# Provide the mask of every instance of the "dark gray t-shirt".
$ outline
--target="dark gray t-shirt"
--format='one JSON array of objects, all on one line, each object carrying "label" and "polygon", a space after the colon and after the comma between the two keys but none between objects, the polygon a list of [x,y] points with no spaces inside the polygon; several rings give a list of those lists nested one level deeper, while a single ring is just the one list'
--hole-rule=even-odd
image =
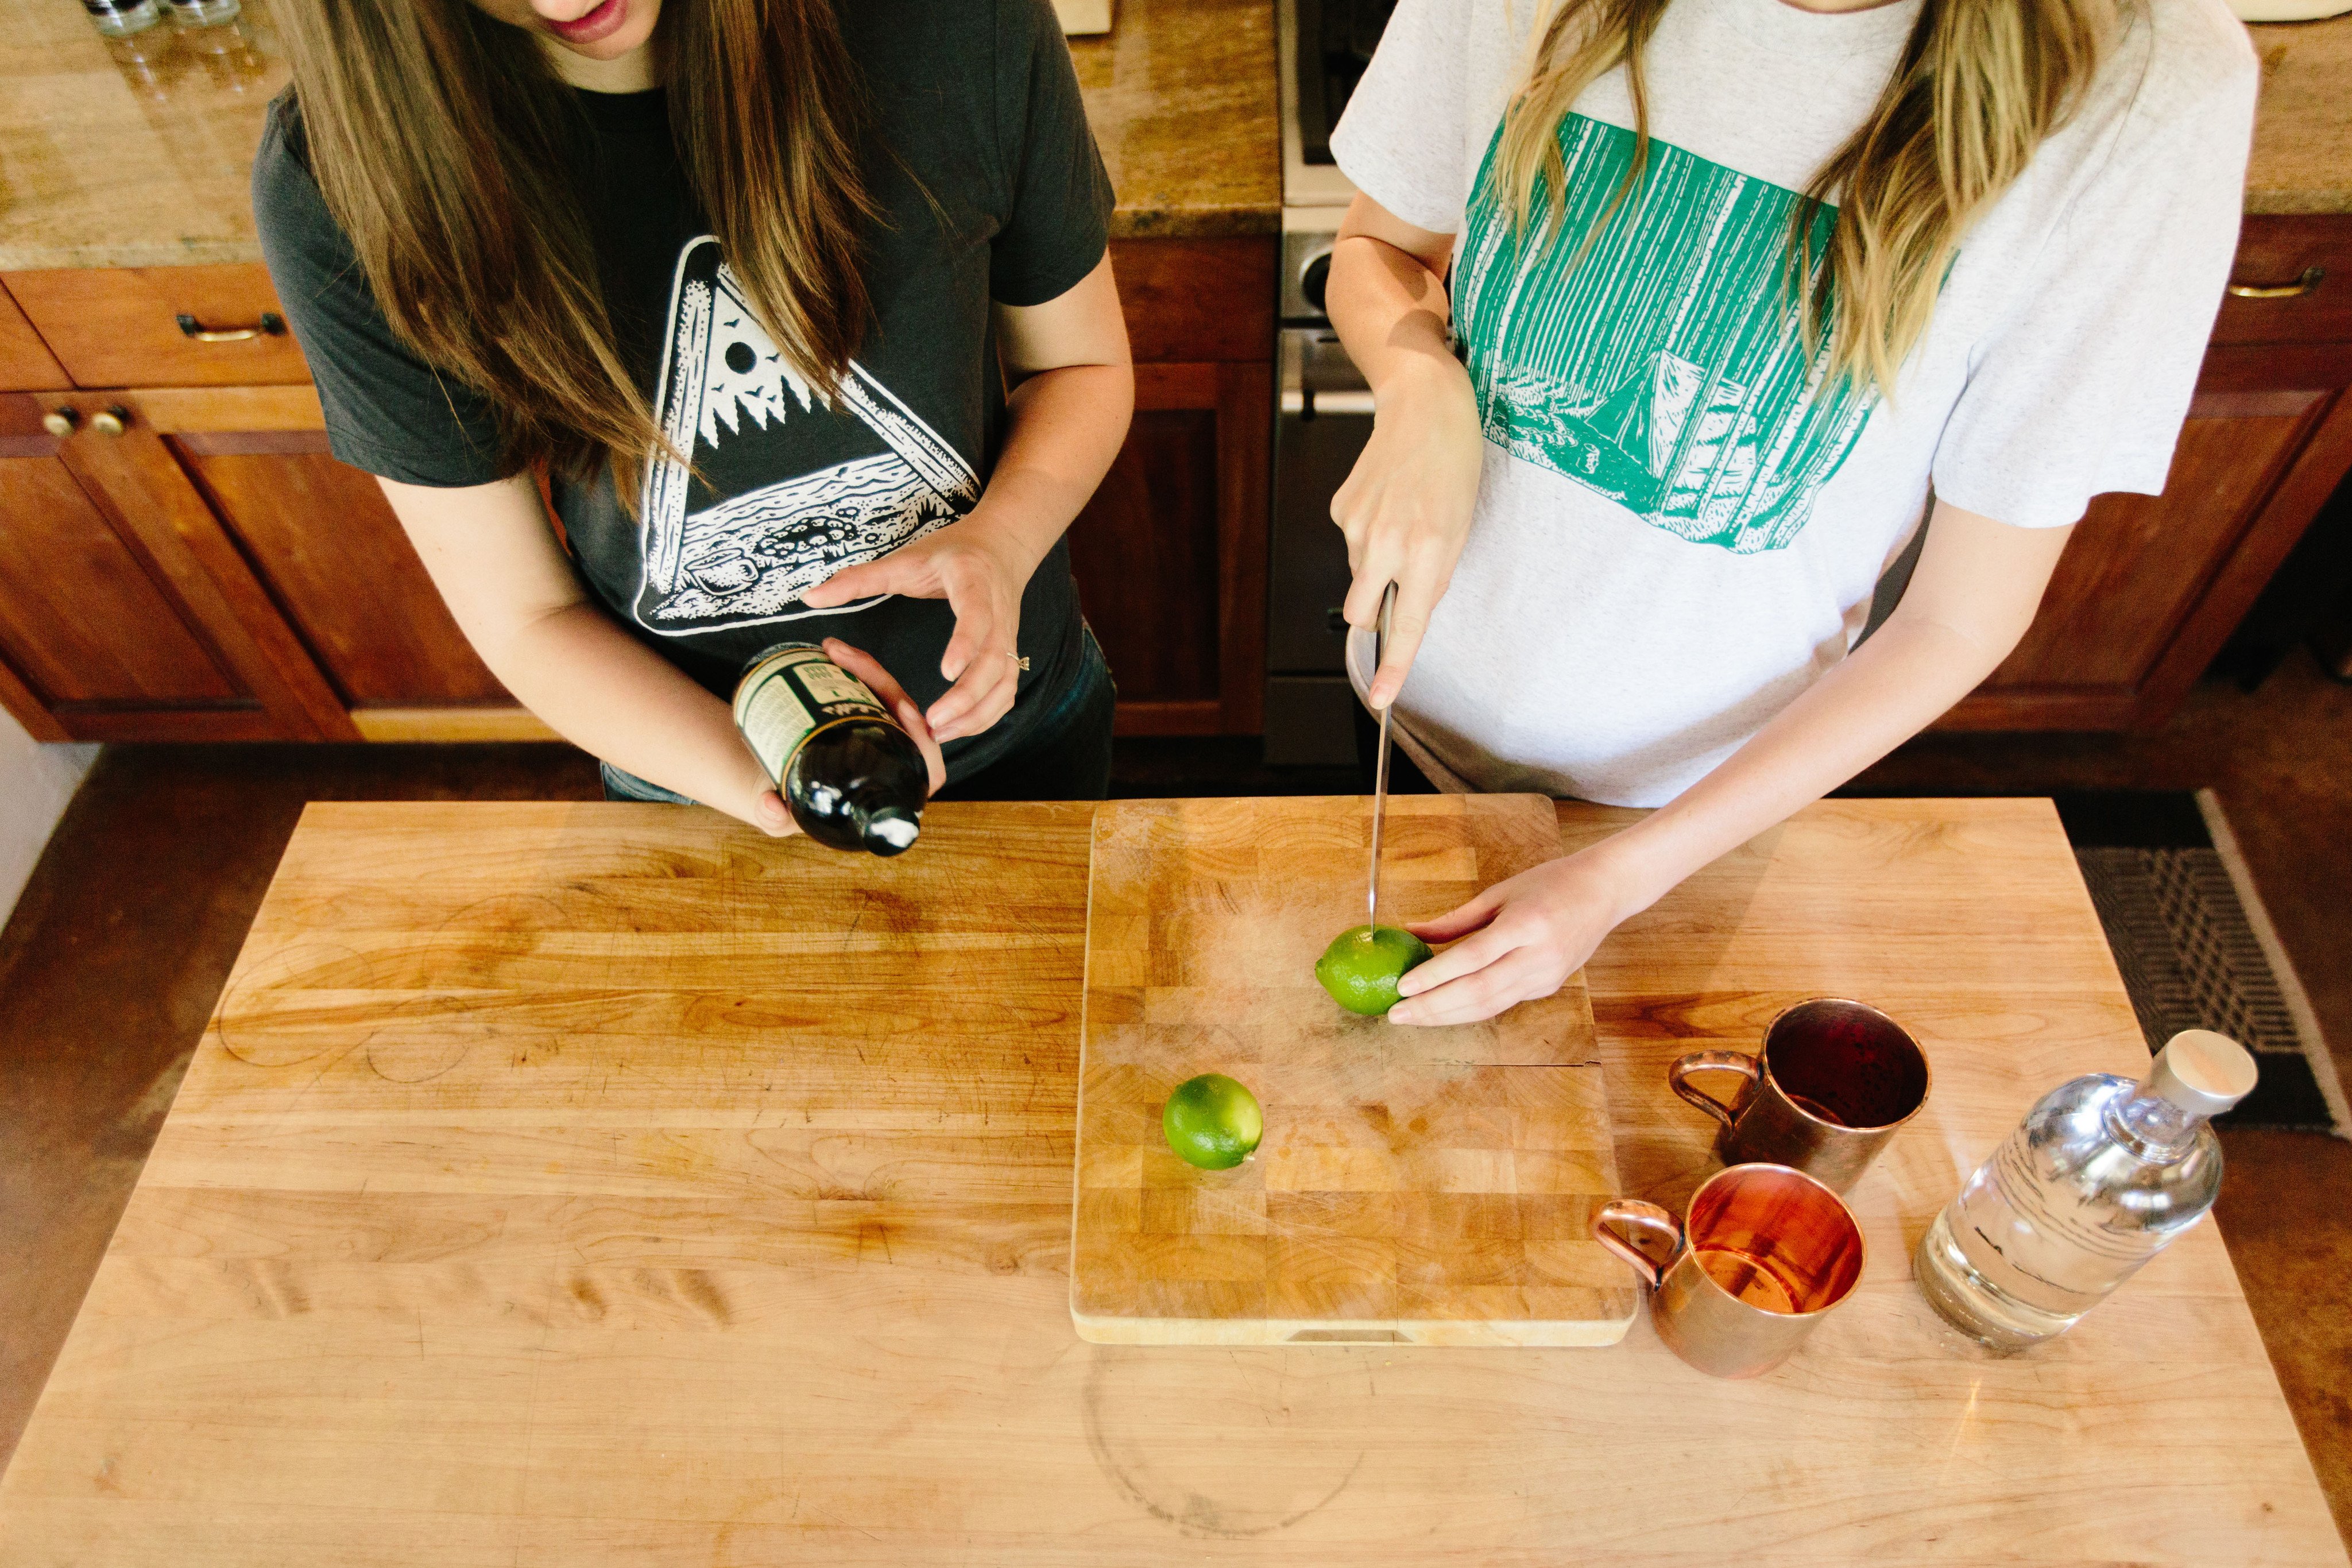
[{"label": "dark gray t-shirt", "polygon": [[[842,35],[872,102],[864,168],[883,217],[866,232],[866,278],[876,317],[833,403],[811,394],[753,319],[688,187],[670,138],[665,93],[575,95],[582,111],[577,178],[620,350],[693,473],[664,459],[648,466],[636,521],[619,506],[610,477],[553,486],[575,567],[595,598],[631,632],[714,692],[727,693],[745,663],[772,643],[837,635],[872,653],[926,706],[947,687],[938,667],[954,622],[945,601],[888,597],[819,612],[799,596],[843,567],[874,559],[969,511],[992,467],[1006,422],[990,306],[1047,302],[1082,281],[1104,256],[1113,193],[1087,127],[1070,58],[1046,0],[843,0]],[[253,172],[256,215],[273,281],[313,369],[333,453],[348,464],[404,483],[447,487],[485,484],[508,475],[488,403],[418,359],[390,329],[310,172],[299,106],[289,93],[273,105]],[[1080,672],[1079,617],[1066,548],[1058,543],[1023,596],[1020,652],[1031,660],[1013,711],[988,732],[948,746],[950,778],[962,778],[1022,747]]]}]

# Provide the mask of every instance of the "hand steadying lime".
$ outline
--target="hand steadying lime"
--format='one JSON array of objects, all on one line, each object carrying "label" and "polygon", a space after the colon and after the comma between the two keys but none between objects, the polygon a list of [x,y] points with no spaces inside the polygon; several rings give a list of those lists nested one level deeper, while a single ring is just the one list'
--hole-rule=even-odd
[{"label": "hand steadying lime", "polygon": [[1258,1102],[1246,1087],[1226,1076],[1213,1073],[1194,1077],[1178,1087],[1170,1096],[1162,1113],[1163,1134],[1172,1151],[1192,1166],[1213,1170],[1228,1169],[1242,1163],[1257,1148],[1263,1134],[1263,1116]]},{"label": "hand steadying lime", "polygon": [[1357,926],[1336,936],[1314,967],[1317,979],[1341,1006],[1366,1016],[1384,1016],[1399,998],[1398,981],[1406,972],[1434,956],[1432,947],[1410,933],[1392,927]]}]

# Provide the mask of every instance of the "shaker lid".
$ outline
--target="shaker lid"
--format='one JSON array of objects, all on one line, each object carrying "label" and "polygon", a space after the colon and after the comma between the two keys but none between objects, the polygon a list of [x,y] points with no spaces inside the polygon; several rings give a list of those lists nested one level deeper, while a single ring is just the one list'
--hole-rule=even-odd
[{"label": "shaker lid", "polygon": [[2211,1030],[2192,1030],[2177,1033],[2158,1054],[2147,1083],[2147,1091],[2197,1117],[2210,1117],[2229,1109],[2254,1089],[2258,1077],[2255,1061],[2241,1043]]}]

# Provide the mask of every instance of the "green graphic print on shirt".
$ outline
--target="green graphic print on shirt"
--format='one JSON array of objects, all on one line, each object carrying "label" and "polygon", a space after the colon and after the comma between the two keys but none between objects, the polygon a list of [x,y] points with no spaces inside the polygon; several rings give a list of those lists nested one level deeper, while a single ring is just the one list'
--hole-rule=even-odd
[{"label": "green graphic print on shirt", "polygon": [[[1571,112],[1559,130],[1568,197],[1562,223],[1538,221],[1518,235],[1491,191],[1492,145],[1469,208],[1456,312],[1487,440],[1624,505],[1645,521],[1687,540],[1746,553],[1785,547],[1805,528],[1815,495],[1850,453],[1877,400],[1843,379],[1824,388],[1825,344],[1808,353],[1788,269],[1788,237],[1800,194],[1653,140],[1643,180],[1595,234],[1633,156],[1633,133]],[[1836,214],[1825,208],[1813,220],[1813,255],[1821,257]]]}]

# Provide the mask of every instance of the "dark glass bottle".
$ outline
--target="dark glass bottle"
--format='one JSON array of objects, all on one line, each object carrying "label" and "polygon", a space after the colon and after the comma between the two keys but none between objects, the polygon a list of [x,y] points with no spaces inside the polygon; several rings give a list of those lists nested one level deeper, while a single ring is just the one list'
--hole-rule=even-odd
[{"label": "dark glass bottle", "polygon": [[929,771],[919,747],[864,683],[830,661],[816,645],[788,642],[764,651],[747,666],[735,691],[732,706],[735,724],[805,833],[830,848],[892,856],[914,845],[928,797]]}]

